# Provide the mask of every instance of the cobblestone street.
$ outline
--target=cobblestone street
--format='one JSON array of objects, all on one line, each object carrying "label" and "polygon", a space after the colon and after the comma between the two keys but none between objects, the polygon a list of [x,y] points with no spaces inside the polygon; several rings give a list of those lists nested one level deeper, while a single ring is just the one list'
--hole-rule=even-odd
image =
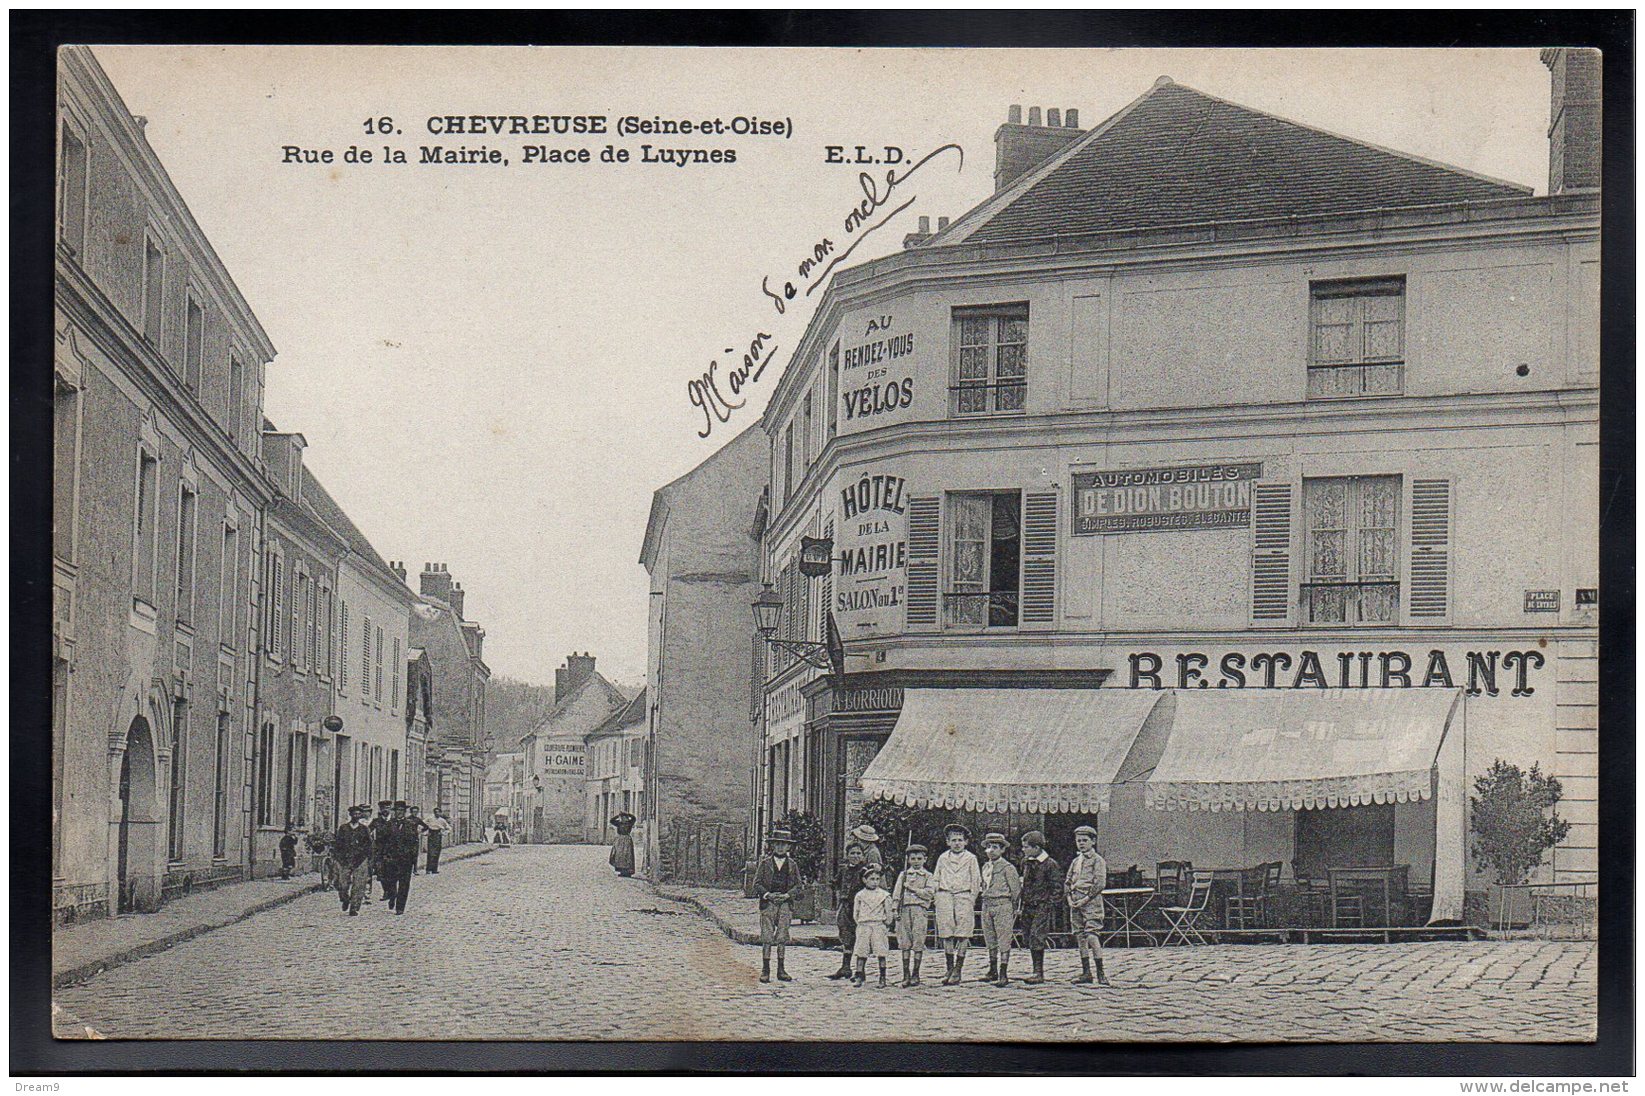
[{"label": "cobblestone street", "polygon": [[[758,984],[759,950],[733,943],[689,907],[657,897],[644,882],[612,875],[602,846],[515,846],[414,879],[407,915],[392,916],[380,898],[355,919],[341,915],[334,895],[313,894],[56,992],[60,1036],[223,1038],[894,1040],[1475,1040],[1572,1041],[1593,1036],[1596,944],[1529,941],[1385,945],[1239,946],[1109,951],[1111,989],[1070,986],[1078,959],[1070,952],[1050,952],[1047,986],[998,988],[974,980],[957,987],[857,989],[824,978],[838,963],[837,953],[797,948],[789,952],[793,985]],[[973,949],[966,974],[976,980],[986,971],[986,953]],[[933,951],[924,964],[929,983],[942,978],[942,958]],[[1026,974],[1027,955],[1021,952],[1013,975]]]}]

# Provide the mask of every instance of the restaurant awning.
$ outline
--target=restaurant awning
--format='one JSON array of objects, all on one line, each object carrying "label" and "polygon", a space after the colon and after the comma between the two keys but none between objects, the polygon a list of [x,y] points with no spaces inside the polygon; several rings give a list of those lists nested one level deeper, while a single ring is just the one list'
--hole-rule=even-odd
[{"label": "restaurant awning", "polygon": [[861,781],[865,796],[916,806],[966,810],[1091,813],[1108,810],[1110,791],[1143,725],[1162,697],[1159,692],[1113,689],[909,689],[893,733],[866,770]]},{"label": "restaurant awning", "polygon": [[1435,761],[1460,695],[1459,691],[1417,688],[1373,690],[1179,690],[1173,729],[1148,785],[1148,804],[1159,810],[1217,811],[1240,810],[1275,811],[1423,800],[1432,794]]}]

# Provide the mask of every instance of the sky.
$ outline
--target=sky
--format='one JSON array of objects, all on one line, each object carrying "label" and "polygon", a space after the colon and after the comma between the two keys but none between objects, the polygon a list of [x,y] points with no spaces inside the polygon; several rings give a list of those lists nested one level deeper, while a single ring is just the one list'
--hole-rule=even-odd
[{"label": "sky", "polygon": [[[1535,50],[945,50],[358,47],[94,47],[132,113],[147,117],[146,136],[279,352],[267,370],[266,416],[306,436],[306,461],[385,558],[406,561],[413,585],[425,561],[443,561],[467,592],[465,614],[486,628],[486,658],[495,673],[547,684],[569,652],[591,651],[613,681],[644,680],[648,585],[638,560],[652,494],[755,421],[822,293],[798,294],[778,316],[760,285],[781,286],[820,238],[861,240],[847,266],[895,251],[921,215],[958,217],[992,191],[993,134],[1012,104],[1077,109],[1087,130],[1145,92],[1159,75],[1254,109],[1546,191],[1549,78]],[[605,115],[613,131],[622,117],[782,121],[788,135],[431,135],[429,118],[471,115]],[[842,219],[863,196],[858,165],[827,163],[827,146],[900,147],[911,160],[952,141],[965,151],[935,160],[897,191],[916,200],[873,234],[842,235]],[[687,386],[718,360],[722,377],[757,332],[780,349],[741,407],[707,436]],[[510,164],[419,165],[422,145],[497,149]],[[642,163],[642,146],[734,150],[735,163]],[[588,151],[593,163],[522,163],[525,146]],[[283,163],[286,146],[333,152],[331,163]],[[631,153],[629,163],[600,163],[607,144]],[[408,165],[382,163],[384,144],[407,153]],[[349,146],[373,152],[372,164],[344,161]],[[366,133],[386,116],[397,134]]]}]

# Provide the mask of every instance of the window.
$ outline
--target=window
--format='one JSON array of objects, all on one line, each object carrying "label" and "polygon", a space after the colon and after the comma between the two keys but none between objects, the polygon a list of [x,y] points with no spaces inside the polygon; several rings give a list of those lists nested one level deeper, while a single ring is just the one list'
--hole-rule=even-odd
[{"label": "window", "polygon": [[272,723],[263,723],[257,738],[255,764],[255,808],[254,813],[257,825],[266,827],[272,824],[273,810],[275,747],[274,727]]},{"label": "window", "polygon": [[305,650],[304,664],[318,671],[320,668],[318,658],[318,592],[316,584],[305,576],[306,591],[305,610],[306,621],[304,634]]},{"label": "window", "polygon": [[1309,478],[1303,481],[1306,575],[1302,590],[1303,618],[1308,623],[1363,624],[1396,623],[1399,604],[1397,536],[1400,478],[1396,476]]},{"label": "window", "polygon": [[1403,392],[1405,282],[1402,278],[1349,282],[1317,283],[1312,288],[1312,339],[1306,396],[1321,399],[1376,395],[1395,395]]},{"label": "window", "polygon": [[176,616],[179,623],[189,624],[193,623],[195,564],[195,553],[197,541],[197,494],[185,484],[180,488],[176,556],[175,592]]},{"label": "window", "polygon": [[284,817],[285,825],[304,825],[306,821],[306,809],[308,774],[308,735],[301,731],[294,731],[289,738],[285,784],[285,808]]},{"label": "window", "polygon": [[220,574],[218,632],[220,645],[232,648],[236,645],[236,637],[239,573],[239,536],[236,526],[225,523],[223,527]]},{"label": "window", "polygon": [[133,590],[136,597],[152,605],[155,600],[157,537],[158,515],[156,511],[158,462],[156,457],[145,451],[140,453],[136,492],[136,509],[134,527]]},{"label": "window", "polygon": [[320,636],[318,640],[319,649],[324,652],[324,661],[323,672],[329,678],[334,674],[335,664],[333,638],[333,626],[334,598],[333,591],[325,586],[322,590],[322,607],[320,617]]},{"label": "window", "polygon": [[200,386],[204,347],[204,310],[191,291],[188,296],[185,329],[184,364],[184,379],[188,389],[198,390]]},{"label": "window", "polygon": [[784,479],[783,502],[785,506],[792,497],[794,484],[794,460],[795,424],[791,421],[787,426],[784,433],[784,458],[783,471]]},{"label": "window", "polygon": [[374,697],[380,707],[383,695],[383,667],[384,637],[383,630],[380,625],[375,632],[374,688]]},{"label": "window", "polygon": [[392,710],[398,710],[400,702],[400,685],[402,661],[401,650],[401,642],[399,638],[395,638],[392,647],[391,676],[392,685],[390,705]]},{"label": "window", "polygon": [[338,662],[338,687],[340,693],[346,694],[349,681],[349,666],[351,654],[349,643],[349,611],[346,601],[342,601],[341,610],[339,641],[340,656]]},{"label": "window", "polygon": [[228,819],[227,815],[231,721],[228,713],[224,712],[218,715],[215,751],[213,814],[213,857],[219,859],[226,857],[226,848]]},{"label": "window", "polygon": [[803,402],[802,421],[802,453],[804,469],[808,472],[813,462],[812,429],[813,425],[813,395],[808,391]]},{"label": "window", "polygon": [[65,121],[61,129],[59,188],[59,224],[60,238],[78,255],[84,251],[85,242],[88,180],[89,176],[87,147],[85,139],[76,127]]},{"label": "window", "polygon": [[238,354],[230,354],[230,374],[226,422],[229,438],[238,441],[243,413],[244,393],[244,366]]},{"label": "window", "polygon": [[189,708],[187,702],[180,700],[174,704],[172,722],[168,827],[168,861],[175,862],[184,860],[184,808],[187,773],[186,756],[188,741],[187,729]]},{"label": "window", "polygon": [[372,664],[371,644],[372,638],[372,623],[369,615],[365,617],[362,640],[361,684],[360,684],[362,703],[370,703]]},{"label": "window", "polygon": [[953,312],[953,343],[955,350],[953,381],[953,410],[957,414],[1019,413],[1025,410],[1028,310],[1026,304],[980,308],[956,308]]},{"label": "window", "polygon": [[151,344],[157,348],[161,345],[162,331],[165,252],[152,234],[146,234],[142,278],[142,333]]},{"label": "window", "polygon": [[828,352],[828,379],[826,419],[827,427],[827,436],[830,440],[835,437],[837,432],[840,372],[840,345],[837,341]]},{"label": "window", "polygon": [[1015,627],[1018,622],[1018,599],[1020,580],[1020,494],[1015,491],[994,493],[956,494],[949,496],[950,554],[947,592],[944,597],[945,623],[950,627]]}]

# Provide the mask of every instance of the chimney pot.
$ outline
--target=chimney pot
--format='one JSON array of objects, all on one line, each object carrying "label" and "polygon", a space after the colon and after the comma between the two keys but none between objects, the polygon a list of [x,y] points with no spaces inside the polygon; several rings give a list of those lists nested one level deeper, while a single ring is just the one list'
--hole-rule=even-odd
[{"label": "chimney pot", "polygon": [[1011,105],[1008,109],[1008,124],[1021,124],[1022,120],[1022,107],[1019,105]]},{"label": "chimney pot", "polygon": [[1059,127],[1062,125],[1061,116],[1061,112],[1059,108],[1048,108],[1046,119],[1046,124],[1051,127]]},{"label": "chimney pot", "polygon": [[950,218],[942,215],[938,220],[938,231],[940,232],[946,230],[950,222]]},{"label": "chimney pot", "polygon": [[922,215],[918,219],[918,230],[920,234],[928,234],[930,231],[930,217]]},{"label": "chimney pot", "polygon": [[1028,124],[1031,126],[1041,126],[1041,108],[1036,106],[1029,108],[1028,116]]},{"label": "chimney pot", "polygon": [[1075,108],[1068,108],[1065,113],[1065,124],[1067,128],[1078,129],[1078,110]]}]

